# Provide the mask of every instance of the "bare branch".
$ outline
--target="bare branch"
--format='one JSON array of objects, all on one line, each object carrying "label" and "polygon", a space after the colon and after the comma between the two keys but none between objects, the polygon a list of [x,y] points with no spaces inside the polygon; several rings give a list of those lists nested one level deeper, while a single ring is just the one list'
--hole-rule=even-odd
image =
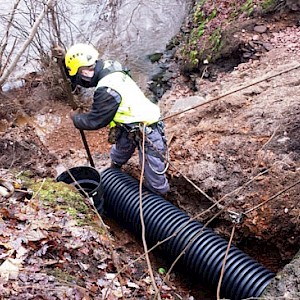
[{"label": "bare branch", "polygon": [[13,7],[12,13],[11,13],[9,21],[8,19],[8,24],[6,29],[6,33],[1,41],[0,46],[0,58],[2,58],[5,48],[7,44],[10,31],[11,25],[12,27],[14,17],[16,12],[16,10],[21,0],[17,0]]},{"label": "bare branch", "polygon": [[28,38],[24,43],[14,59],[10,66],[5,70],[4,71],[0,78],[0,86],[2,85],[12,72],[16,66],[20,58],[33,39],[37,31],[39,26],[47,12],[49,7],[53,5],[53,3],[57,0],[48,0],[44,7],[43,11],[41,12],[39,16],[34,23],[31,31],[28,37]]}]

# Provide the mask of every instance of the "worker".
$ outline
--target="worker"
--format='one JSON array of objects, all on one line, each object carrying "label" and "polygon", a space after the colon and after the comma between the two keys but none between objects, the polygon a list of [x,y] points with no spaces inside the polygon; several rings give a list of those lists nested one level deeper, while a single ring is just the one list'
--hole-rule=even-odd
[{"label": "worker", "polygon": [[116,61],[99,59],[99,53],[92,45],[79,43],[74,45],[69,48],[65,55],[65,65],[69,76],[73,82],[85,88],[94,87],[93,102],[89,112],[85,113],[72,112],[71,117],[75,127],[81,130],[96,130],[104,127],[110,124],[109,141],[113,144],[110,152],[111,162],[111,167],[120,168],[129,160],[137,147],[139,152],[139,157],[140,165],[142,162],[142,148],[143,135],[145,144],[144,185],[153,192],[164,196],[169,190],[169,184],[166,175],[166,167],[164,159],[167,152],[167,146],[163,122],[159,121],[160,117],[160,110],[157,104],[150,101],[127,72],[123,70],[122,65]]}]

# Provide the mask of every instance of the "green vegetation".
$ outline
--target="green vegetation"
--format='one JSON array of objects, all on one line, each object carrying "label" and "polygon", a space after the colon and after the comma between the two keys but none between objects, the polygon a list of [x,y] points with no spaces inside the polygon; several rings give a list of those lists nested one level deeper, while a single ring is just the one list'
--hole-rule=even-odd
[{"label": "green vegetation", "polygon": [[212,52],[218,52],[222,47],[222,40],[221,29],[220,27],[216,29],[215,30],[209,38],[210,41],[212,46]]},{"label": "green vegetation", "polygon": [[[237,1],[230,3],[225,3],[221,8],[219,4],[213,4],[212,1],[206,0],[201,0],[197,4],[191,19],[192,19],[191,30],[189,35],[185,43],[180,50],[181,59],[184,63],[185,69],[189,69],[192,70],[199,67],[199,63],[205,60],[212,61],[218,59],[221,55],[222,50],[227,43],[223,38],[230,37],[222,32],[227,30],[231,24],[233,24],[241,15],[250,17],[253,13],[254,8],[257,3],[252,0]],[[264,10],[274,5],[277,0],[262,0],[261,5]]]},{"label": "green vegetation", "polygon": [[69,215],[73,217],[77,221],[78,225],[82,225],[86,224],[90,225],[94,224],[93,219],[93,213],[91,213],[91,209],[85,201],[82,195],[72,186],[63,182],[57,182],[50,178],[38,181],[26,176],[27,174],[23,173],[20,177],[25,186],[33,191],[35,197],[44,205],[55,209],[59,209],[67,211]]},{"label": "green vegetation", "polygon": [[184,57],[187,57],[187,59],[191,65],[196,66],[198,65],[199,61],[199,57],[202,53],[198,46],[198,42],[205,32],[207,24],[217,16],[217,10],[215,7],[207,16],[202,9],[203,5],[205,4],[206,0],[201,0],[197,5],[195,11],[193,15],[193,22],[195,26],[194,27],[191,32],[187,45],[182,51]]},{"label": "green vegetation", "polygon": [[68,273],[57,267],[53,269],[51,268],[48,269],[47,274],[54,276],[54,277],[63,282],[67,282],[71,283],[78,282],[78,278],[74,277],[76,276],[71,275]]},{"label": "green vegetation", "polygon": [[252,14],[254,5],[253,2],[253,0],[247,0],[240,8],[240,12],[243,13],[245,12],[249,17]]},{"label": "green vegetation", "polygon": [[57,182],[52,179],[47,178],[43,181],[34,182],[29,186],[34,192],[38,194],[39,200],[45,204],[51,206],[56,205],[58,198],[60,203],[71,204],[77,205],[77,203],[82,202],[82,196],[78,193],[76,189],[69,185],[65,183],[61,182]]},{"label": "green vegetation", "polygon": [[233,3],[231,8],[229,21],[232,22],[240,15],[242,14],[246,14],[249,18],[253,12],[254,6],[253,0],[246,0],[245,3],[241,4],[239,4]]},{"label": "green vegetation", "polygon": [[264,0],[261,4],[261,6],[264,12],[266,12],[273,9],[278,3],[278,0]]}]

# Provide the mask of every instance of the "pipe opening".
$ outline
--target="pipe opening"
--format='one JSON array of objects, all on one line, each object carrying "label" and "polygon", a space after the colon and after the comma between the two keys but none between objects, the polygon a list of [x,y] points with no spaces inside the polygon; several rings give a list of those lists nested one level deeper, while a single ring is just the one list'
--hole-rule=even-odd
[{"label": "pipe opening", "polygon": [[80,166],[78,167],[74,167],[67,170],[60,174],[56,179],[57,182],[64,182],[73,186],[84,196],[88,195],[92,199],[95,206],[102,213],[103,205],[103,195],[101,181],[101,176],[99,172],[94,168],[86,166]]}]

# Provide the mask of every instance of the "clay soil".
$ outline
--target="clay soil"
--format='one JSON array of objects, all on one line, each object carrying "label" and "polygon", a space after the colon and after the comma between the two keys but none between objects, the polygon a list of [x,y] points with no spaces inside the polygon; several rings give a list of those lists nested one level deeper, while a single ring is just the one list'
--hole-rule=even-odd
[{"label": "clay soil", "polygon": [[[170,159],[171,163],[168,173],[171,189],[167,199],[190,215],[202,222],[207,222],[220,209],[224,209],[223,214],[208,225],[228,240],[233,226],[230,210],[244,217],[238,226],[233,240],[234,244],[275,272],[279,271],[289,262],[300,249],[300,210],[299,206],[300,190],[299,180],[300,170],[300,106],[299,102],[300,88],[300,31],[294,21],[276,24],[274,20],[261,20],[268,29],[264,36],[252,31],[239,33],[241,38],[250,39],[255,35],[273,45],[271,50],[262,54],[259,59],[246,61],[233,68],[230,72],[223,72],[213,65],[217,77],[214,81],[204,80],[201,75],[197,76],[194,82],[196,89],[191,90],[185,78],[179,74],[174,82],[171,90],[167,92],[159,102],[165,119],[167,135],[169,139]],[[70,107],[60,100],[54,99],[47,91],[47,87],[40,83],[38,87],[12,91],[1,95],[0,154],[1,169],[31,170],[35,177],[55,177],[64,169],[88,163],[79,132],[74,127],[69,117]],[[100,170],[109,165],[109,145],[107,141],[107,128],[94,132],[87,132],[87,139],[97,167]],[[132,246],[136,241],[133,237],[127,236],[120,228],[113,231],[117,238],[115,242],[121,247],[127,247],[134,253],[141,250],[140,245]],[[140,171],[137,158],[135,155],[123,170],[138,178]],[[213,99],[210,103],[180,114],[175,113]],[[213,202],[219,201],[220,206],[209,209]],[[248,88],[240,89],[252,83]],[[228,96],[221,96],[232,91]]]}]

